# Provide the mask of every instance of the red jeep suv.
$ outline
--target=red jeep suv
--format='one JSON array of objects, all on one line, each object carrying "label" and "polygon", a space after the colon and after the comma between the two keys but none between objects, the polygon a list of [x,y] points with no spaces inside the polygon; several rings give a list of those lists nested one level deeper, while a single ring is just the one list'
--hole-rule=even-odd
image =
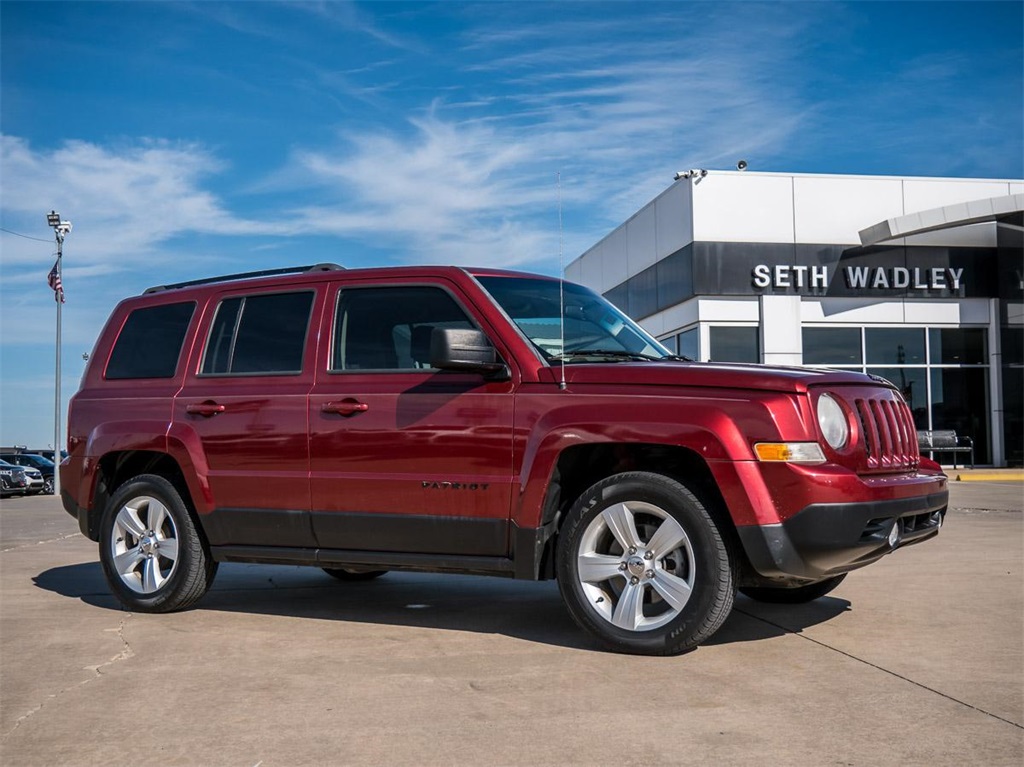
[{"label": "red jeep suv", "polygon": [[827,594],[851,571],[937,534],[947,508],[947,480],[937,465],[920,458],[911,413],[897,390],[883,379],[841,371],[700,363],[673,355],[597,293],[557,279],[496,270],[437,267],[348,270],[320,265],[157,286],[116,306],[95,347],[69,413],[69,456],[61,465],[63,504],[95,542],[112,591],[130,610],[160,612],[182,609],[201,599],[224,561],[313,565],[342,580],[371,579],[391,569],[492,575],[534,580],[556,578],[570,615],[610,649],[643,654],[676,654],[693,648],[716,632],[730,612],[737,589],[754,599],[797,603]]}]

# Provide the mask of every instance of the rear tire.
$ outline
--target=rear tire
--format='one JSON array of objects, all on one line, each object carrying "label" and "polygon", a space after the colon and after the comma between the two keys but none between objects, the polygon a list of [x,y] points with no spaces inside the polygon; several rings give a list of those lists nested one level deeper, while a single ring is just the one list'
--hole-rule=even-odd
[{"label": "rear tire", "polygon": [[717,631],[731,611],[735,592],[734,565],[722,535],[702,501],[684,485],[666,476],[645,472],[630,472],[614,475],[593,485],[574,503],[559,534],[556,565],[559,588],[570,615],[584,629],[613,651],[647,655],[674,655],[690,651]]},{"label": "rear tire", "polygon": [[808,585],[792,588],[770,587],[742,587],[738,590],[746,596],[759,602],[779,604],[800,604],[812,601],[826,595],[836,588],[846,577],[845,573]]},{"label": "rear tire", "polygon": [[322,568],[324,572],[336,579],[347,582],[369,581],[380,577],[388,572],[387,570],[375,570],[363,571],[354,569],[342,568]]},{"label": "rear tire", "polygon": [[217,568],[206,549],[191,515],[176,488],[166,479],[157,475],[140,475],[123,484],[109,500],[102,518],[99,538],[100,558],[109,587],[124,606],[133,611],[160,613],[186,609],[200,599],[212,584]]}]

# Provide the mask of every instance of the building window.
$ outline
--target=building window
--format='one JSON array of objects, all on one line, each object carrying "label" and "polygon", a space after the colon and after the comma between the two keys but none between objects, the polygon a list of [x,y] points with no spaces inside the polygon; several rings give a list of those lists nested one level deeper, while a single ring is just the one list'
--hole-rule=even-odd
[{"label": "building window", "polygon": [[711,326],[709,330],[710,350],[709,357],[710,361],[719,362],[732,362],[755,363],[760,362],[759,331],[757,326]]},{"label": "building window", "polygon": [[865,328],[865,347],[868,364],[897,365],[925,363],[925,334],[923,328]]},{"label": "building window", "polygon": [[661,344],[674,354],[680,355],[696,361],[700,359],[699,354],[699,331],[697,327],[694,327],[658,340]]},{"label": "building window", "polygon": [[978,463],[991,462],[988,351],[986,328],[843,327],[839,328],[807,327],[802,330],[804,364],[856,370],[885,378],[898,388],[910,407],[918,430],[955,430],[958,435],[971,437],[975,445],[975,456]]},{"label": "building window", "polygon": [[861,329],[857,327],[831,328],[811,328],[803,328],[803,360],[805,365],[822,365],[829,366],[852,365],[862,365],[863,359]]},{"label": "building window", "polygon": [[694,327],[679,334],[678,339],[678,354],[696,360],[700,360],[699,345],[699,338],[700,336],[698,328]]}]

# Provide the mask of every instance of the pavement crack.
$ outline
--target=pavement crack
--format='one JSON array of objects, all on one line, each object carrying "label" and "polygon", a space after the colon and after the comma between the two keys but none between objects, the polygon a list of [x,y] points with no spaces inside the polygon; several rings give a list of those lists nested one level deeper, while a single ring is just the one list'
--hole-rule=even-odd
[{"label": "pavement crack", "polygon": [[127,624],[133,613],[127,612],[116,627],[103,630],[116,634],[121,643],[121,651],[105,662],[92,666],[83,667],[83,670],[94,672],[92,676],[48,695],[37,705],[32,708],[16,720],[9,731],[0,736],[0,743],[6,741],[22,724],[48,705],[66,693],[79,688],[102,676],[105,670],[117,663],[132,658],[135,653],[124,633]]},{"label": "pavement crack", "polygon": [[12,546],[0,549],[0,553],[35,547],[38,546],[61,541],[82,536],[78,531],[53,538],[29,543]]},{"label": "pavement crack", "polygon": [[757,620],[798,638],[814,644],[884,673],[984,715],[1000,721],[1020,730],[1024,730],[1024,725],[1013,721],[962,700],[891,670],[804,634],[762,617],[734,607],[735,610],[748,617]]}]

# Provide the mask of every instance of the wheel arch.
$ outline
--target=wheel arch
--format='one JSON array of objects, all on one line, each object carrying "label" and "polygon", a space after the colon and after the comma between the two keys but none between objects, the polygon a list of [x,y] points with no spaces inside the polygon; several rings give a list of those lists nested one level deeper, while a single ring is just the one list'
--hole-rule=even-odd
[{"label": "wheel arch", "polygon": [[603,442],[572,445],[562,450],[555,462],[543,498],[540,529],[548,531],[543,553],[537,560],[537,578],[554,578],[553,556],[559,532],[569,507],[591,486],[613,475],[631,471],[644,471],[663,475],[683,484],[700,499],[718,528],[741,573],[749,572],[750,565],[740,541],[729,509],[708,463],[694,450],[684,446],[654,443],[618,443]]},{"label": "wheel arch", "polygon": [[109,500],[121,486],[135,477],[147,474],[159,476],[169,481],[181,497],[200,533],[205,538],[182,468],[171,455],[159,451],[147,450],[110,451],[97,459],[92,498],[88,514],[89,539],[98,540],[102,516]]}]

